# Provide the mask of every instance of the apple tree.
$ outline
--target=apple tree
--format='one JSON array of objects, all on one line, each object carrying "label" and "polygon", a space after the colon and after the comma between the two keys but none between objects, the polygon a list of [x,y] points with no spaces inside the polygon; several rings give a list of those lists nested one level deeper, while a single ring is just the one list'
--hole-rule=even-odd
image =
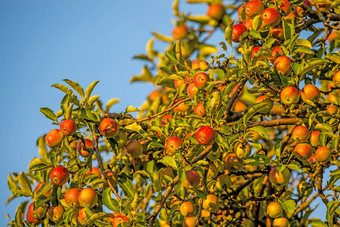
[{"label": "apple tree", "polygon": [[[153,38],[146,44],[146,53],[133,57],[146,62],[141,74],[132,77],[131,82],[152,82],[156,87],[140,108],[130,106],[118,113],[109,112],[111,107],[119,100],[113,99],[104,104],[94,92],[97,80],[84,89],[77,82],[65,79],[64,83],[51,85],[65,94],[60,104],[61,109],[53,111],[46,106],[39,110],[55,125],[55,129],[38,138],[39,156],[31,159],[27,172],[8,174],[8,187],[12,194],[7,203],[17,197],[26,197],[27,201],[20,203],[10,222],[10,226],[121,226],[281,226],[340,226],[339,147],[340,64],[339,45],[340,1],[318,0],[273,0],[269,1],[255,0],[246,1],[188,0],[182,4],[201,4],[208,12],[204,15],[197,15],[179,10],[180,0],[174,0],[173,13],[176,20],[170,35],[153,32]],[[314,210],[317,203],[322,203],[326,211],[322,217],[315,218]],[[164,42],[168,45],[163,52],[155,48],[155,42]],[[219,43],[211,43],[211,37],[223,34]]]}]

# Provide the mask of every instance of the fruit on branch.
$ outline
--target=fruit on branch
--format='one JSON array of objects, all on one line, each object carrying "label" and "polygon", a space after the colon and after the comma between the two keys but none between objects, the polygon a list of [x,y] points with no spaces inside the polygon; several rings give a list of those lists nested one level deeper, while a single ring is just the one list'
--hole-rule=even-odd
[{"label": "fruit on branch", "polygon": [[278,171],[277,167],[273,167],[270,172],[269,175],[269,179],[272,184],[276,186],[284,186],[288,184],[289,182],[291,173],[290,172],[288,168],[284,168],[284,170],[280,172]]},{"label": "fruit on branch", "polygon": [[291,65],[291,59],[289,57],[285,56],[280,56],[276,58],[274,62],[274,69],[279,73],[283,75],[287,75],[291,73],[292,70]]},{"label": "fruit on branch", "polygon": [[[118,182],[118,177],[116,173],[112,171],[107,171],[106,174],[108,178],[108,181],[111,180],[110,182],[111,182],[113,187],[116,187]],[[104,183],[103,186],[103,188],[105,188],[109,187],[109,183]],[[101,177],[102,178],[104,179],[104,177],[102,174]]]},{"label": "fruit on branch", "polygon": [[277,218],[273,220],[273,227],[287,227],[289,226],[289,222],[287,218],[281,217],[282,218]]},{"label": "fruit on branch", "polygon": [[235,153],[230,153],[225,157],[224,161],[225,165],[225,168],[229,171],[238,170],[242,169],[243,165],[243,164],[242,160],[238,159]]},{"label": "fruit on branch", "polygon": [[76,132],[77,128],[77,127],[74,121],[70,119],[65,119],[67,120],[62,121],[60,125],[60,131],[66,136],[71,136]]},{"label": "fruit on branch", "polygon": [[199,89],[196,87],[194,83],[190,83],[187,87],[187,90],[186,91],[190,98],[193,99],[195,95]]},{"label": "fruit on branch", "polygon": [[193,216],[189,217],[186,217],[184,218],[182,223],[182,227],[195,227],[197,222],[197,218],[196,217],[192,217]]},{"label": "fruit on branch", "polygon": [[327,38],[327,41],[330,43],[340,38],[340,32],[336,30],[334,31],[332,31]]},{"label": "fruit on branch", "polygon": [[201,103],[198,103],[194,109],[194,113],[200,116],[204,117],[206,114],[206,108],[205,110],[203,102],[199,102]]},{"label": "fruit on branch", "polygon": [[[186,103],[183,102],[181,103],[177,106],[174,108],[174,112],[179,112],[184,113],[189,110],[191,106],[186,104]],[[176,103],[182,100],[182,98],[178,98],[180,99],[175,100],[175,104]]]},{"label": "fruit on branch", "polygon": [[70,207],[75,208],[79,206],[79,204],[78,197],[81,190],[78,188],[72,188],[68,190],[67,191],[65,194],[65,203]]},{"label": "fruit on branch", "polygon": [[47,211],[47,207],[45,203],[42,204],[38,207],[34,207],[34,203],[33,202],[29,205],[28,210],[28,212],[32,218],[37,219],[41,219],[45,216]]},{"label": "fruit on branch", "polygon": [[96,191],[93,189],[89,187],[81,190],[78,196],[78,200],[80,205],[82,206],[86,206],[85,205],[91,208],[95,206],[98,200],[98,196]]},{"label": "fruit on branch", "polygon": [[167,122],[170,122],[173,117],[172,115],[165,115],[161,120],[161,122],[163,126],[167,124],[169,123]]},{"label": "fruit on branch", "polygon": [[282,90],[280,95],[282,103],[289,106],[290,105],[298,103],[300,98],[300,94],[299,90],[295,87],[291,86],[288,86]]},{"label": "fruit on branch", "polygon": [[130,222],[129,218],[126,216],[122,214],[120,214],[113,218],[113,227],[123,226],[121,225],[123,224],[124,226],[124,223],[129,224]]},{"label": "fruit on branch", "polygon": [[270,30],[269,31],[272,37],[275,38],[280,39],[284,37],[283,28],[281,26],[277,26],[273,28],[268,29]]},{"label": "fruit on branch", "polygon": [[173,28],[172,32],[172,36],[175,40],[179,40],[183,39],[187,36],[188,32],[188,29],[186,25],[180,25],[182,26],[177,26]]},{"label": "fruit on branch", "polygon": [[195,70],[200,69],[200,61],[199,60],[195,60],[193,61],[192,62],[192,70]]},{"label": "fruit on branch", "polygon": [[216,3],[212,3],[214,4],[209,5],[207,13],[207,15],[216,20],[220,20],[223,17],[224,13],[224,6],[222,4]]},{"label": "fruit on branch", "polygon": [[270,27],[274,27],[280,24],[281,20],[281,15],[280,13],[277,9],[273,8],[268,8],[264,10],[261,15],[262,20],[264,23],[266,25]]},{"label": "fruit on branch", "polygon": [[317,149],[315,152],[315,157],[316,161],[321,162],[327,162],[331,159],[332,155],[332,153],[329,148],[325,146],[322,146],[318,148]]},{"label": "fruit on branch", "polygon": [[64,207],[61,205],[59,205],[55,207],[51,206],[48,210],[47,215],[51,221],[56,222],[58,222],[62,220],[63,215],[65,211]]},{"label": "fruit on branch", "polygon": [[339,87],[340,87],[340,71],[338,71],[333,75],[332,79],[334,83],[335,81],[336,86]]},{"label": "fruit on branch", "polygon": [[178,149],[183,145],[183,143],[182,139],[176,136],[172,136],[174,137],[170,137],[167,141],[165,145],[166,153],[168,155],[174,155],[176,154]]},{"label": "fruit on branch", "polygon": [[253,27],[252,23],[253,25],[253,20],[252,19],[248,19],[241,24],[244,25],[249,32]]},{"label": "fruit on branch", "polygon": [[[295,11],[295,15],[298,17],[305,17],[307,14],[306,10],[301,7],[302,6],[297,6],[294,11]],[[312,9],[312,5],[310,1],[308,0],[304,0],[303,3],[304,7],[311,9]]]},{"label": "fruit on branch", "polygon": [[259,113],[263,113],[264,114],[268,113],[272,110],[273,106],[273,100],[268,97],[268,96],[263,95],[258,97],[257,97],[255,101],[255,103],[266,103],[267,105],[258,110]]},{"label": "fruit on branch", "polygon": [[38,219],[33,217],[32,215],[33,213],[33,203],[31,203],[28,207],[28,209],[26,215],[26,221],[27,219],[28,223],[33,224],[38,224],[42,221]]},{"label": "fruit on branch", "polygon": [[[154,90],[151,92],[150,93],[148,97],[149,100],[152,101],[159,97],[160,95],[158,90]],[[107,119],[109,119],[108,117]]]},{"label": "fruit on branch", "polygon": [[309,136],[309,132],[307,128],[305,126],[301,125],[302,126],[296,126],[292,132],[292,134],[291,138],[295,141],[299,142],[303,142],[307,141],[307,140]]},{"label": "fruit on branch", "polygon": [[135,158],[140,156],[143,152],[143,145],[138,142],[137,140],[133,140],[129,142],[126,147],[126,152],[131,155],[131,157]]},{"label": "fruit on branch", "polygon": [[280,4],[278,6],[279,10],[280,8],[281,10],[282,11],[284,15],[288,15],[292,10],[292,6],[290,2],[287,0],[280,0]]},{"label": "fruit on branch", "polygon": [[261,0],[252,0],[248,2],[247,2],[245,6],[245,13],[247,17],[252,18],[262,13],[264,9],[264,5]]},{"label": "fruit on branch", "polygon": [[[40,189],[45,183],[46,182],[42,182],[38,184],[35,189],[35,192],[38,193]],[[43,195],[46,197],[50,197],[51,195],[52,190],[50,189],[46,191]]]},{"label": "fruit on branch", "polygon": [[183,216],[187,217],[185,216],[191,216],[193,215],[195,211],[195,207],[193,203],[189,201],[185,201],[187,202],[183,202],[180,207],[180,212]]},{"label": "fruit on branch", "polygon": [[92,167],[91,170],[89,169],[86,174],[88,175],[93,174],[94,174],[99,177],[101,176],[101,173],[99,168],[97,167]]},{"label": "fruit on branch", "polygon": [[313,152],[313,150],[310,144],[306,143],[300,143],[295,146],[294,151],[295,156],[300,160],[307,160],[312,156]]},{"label": "fruit on branch", "polygon": [[244,142],[238,142],[240,143],[236,144],[235,149],[235,153],[237,158],[240,159],[246,159],[250,156],[251,152],[251,147],[248,143]]},{"label": "fruit on branch", "polygon": [[[80,155],[83,157],[87,157],[89,155],[89,151],[85,150],[82,141],[79,141],[77,147],[77,151],[79,154]],[[93,144],[93,141],[88,139],[85,139],[85,148],[87,149],[91,149]]]},{"label": "fruit on branch", "polygon": [[85,211],[85,208],[83,208],[79,210],[77,218],[79,223],[82,225],[86,225],[86,222],[88,218]]},{"label": "fruit on branch", "polygon": [[195,75],[193,81],[194,85],[199,89],[200,89],[204,88],[207,84],[209,80],[209,76],[205,73],[204,72],[200,72],[196,74]]},{"label": "fruit on branch", "polygon": [[328,114],[332,116],[333,115],[337,113],[338,109],[336,106],[332,105],[328,105],[327,108],[327,110]]},{"label": "fruit on branch", "polygon": [[[254,47],[252,50],[252,60],[254,58],[257,52],[259,52],[260,48],[262,47],[260,46],[256,46],[258,47]],[[260,61],[261,61],[265,59],[266,57],[267,56],[262,56],[257,60]]]},{"label": "fruit on branch", "polygon": [[99,129],[100,131],[105,137],[110,138],[117,136],[119,132],[119,126],[117,122],[113,119],[109,118],[105,118],[103,119],[102,119],[99,125]]},{"label": "fruit on branch", "polygon": [[247,109],[247,105],[245,104],[241,101],[237,100],[237,102],[236,100],[233,107],[233,111],[236,112],[241,112],[246,110]]},{"label": "fruit on branch", "polygon": [[174,85],[177,90],[182,84],[185,84],[185,81],[184,80],[176,79],[174,81]]},{"label": "fruit on branch", "polygon": [[51,148],[57,147],[62,143],[64,136],[62,132],[58,129],[54,129],[47,133],[47,135],[45,137],[46,144]]},{"label": "fruit on branch", "polygon": [[308,160],[309,164],[312,165],[316,163],[315,154],[316,153],[312,154],[312,155]]},{"label": "fruit on branch", "polygon": [[210,145],[214,143],[215,142],[215,138],[216,134],[215,130],[213,129],[209,126],[203,126],[196,132],[195,137],[196,140],[199,144],[204,145]]},{"label": "fruit on branch", "polygon": [[320,134],[320,131],[313,131],[311,134],[310,139],[310,143],[313,147],[317,147],[320,146],[319,138]]},{"label": "fruit on branch", "polygon": [[233,26],[232,35],[232,41],[237,42],[235,43],[239,43],[240,42],[239,37],[243,35],[243,33],[247,31],[247,28],[242,24],[237,24]]},{"label": "fruit on branch", "polygon": [[208,194],[205,200],[204,198],[203,201],[202,205],[203,209],[204,209],[210,212],[214,212],[214,213],[218,211],[219,207],[218,206],[218,197],[216,195],[212,194]]},{"label": "fruit on branch", "polygon": [[271,217],[272,218],[278,218],[278,217],[282,216],[283,212],[283,210],[281,206],[278,202],[270,202],[267,206],[267,215]]},{"label": "fruit on branch", "polygon": [[70,174],[68,169],[63,166],[58,166],[53,169],[52,170],[50,174],[50,179],[53,184],[58,185],[62,185],[66,183],[69,179],[70,176],[68,175]]},{"label": "fruit on branch", "polygon": [[277,57],[285,55],[284,54],[281,48],[281,47],[277,46],[273,48],[271,52],[272,52],[272,58],[267,58],[272,61],[276,59]]},{"label": "fruit on branch", "polygon": [[193,187],[195,188],[196,187],[200,184],[200,181],[201,179],[197,172],[193,170],[189,170],[185,172],[186,176],[186,180],[187,181],[183,182],[183,186],[188,188]]},{"label": "fruit on branch", "polygon": [[315,86],[311,84],[306,84],[301,91],[301,97],[303,101],[307,101],[308,100],[313,102],[317,102],[318,101],[320,97],[320,93],[319,89]]},{"label": "fruit on branch", "polygon": [[199,68],[203,71],[207,71],[210,67],[210,64],[206,61],[201,61],[200,64]]},{"label": "fruit on branch", "polygon": [[315,3],[315,6],[318,10],[323,11],[329,11],[331,8],[331,4],[327,3]]}]

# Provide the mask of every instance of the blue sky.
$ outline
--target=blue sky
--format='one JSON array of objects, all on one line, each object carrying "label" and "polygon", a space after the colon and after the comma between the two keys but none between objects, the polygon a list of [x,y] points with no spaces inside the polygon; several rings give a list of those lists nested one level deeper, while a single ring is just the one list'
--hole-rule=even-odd
[{"label": "blue sky", "polygon": [[[0,137],[4,141],[1,147],[2,151],[0,170],[1,185],[0,190],[0,211],[2,215],[9,213],[13,219],[19,200],[15,200],[7,206],[3,205],[10,194],[7,185],[7,176],[9,172],[16,172],[26,171],[30,160],[39,153],[35,145],[36,138],[56,127],[38,111],[42,107],[48,107],[56,111],[63,96],[62,92],[49,86],[55,83],[61,83],[64,78],[76,81],[85,88],[92,82],[96,80],[100,81],[93,93],[99,95],[104,103],[110,99],[116,97],[121,99],[121,103],[113,107],[112,111],[120,111],[129,105],[140,106],[149,92],[153,90],[153,86],[143,83],[128,84],[131,76],[140,73],[143,63],[137,60],[132,60],[132,56],[145,52],[145,44],[151,37],[151,31],[157,31],[170,36],[173,25],[171,21],[172,17],[171,0],[133,0],[125,1],[103,0],[60,0],[56,1],[40,0],[27,1],[23,0],[1,0],[0,5],[0,72],[1,77],[0,92],[2,108],[0,112],[1,120]],[[205,8],[193,5],[192,12],[205,13]],[[5,226],[7,219],[0,217],[0,226]],[[221,41],[224,36],[221,32],[217,37],[216,42]]]}]

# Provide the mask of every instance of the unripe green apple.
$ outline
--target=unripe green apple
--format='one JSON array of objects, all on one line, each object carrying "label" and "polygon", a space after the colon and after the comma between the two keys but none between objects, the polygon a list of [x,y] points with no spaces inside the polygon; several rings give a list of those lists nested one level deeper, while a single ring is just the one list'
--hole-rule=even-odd
[{"label": "unripe green apple", "polygon": [[295,146],[294,151],[295,156],[300,160],[307,160],[312,156],[313,152],[313,150],[310,144],[306,143],[300,143]]},{"label": "unripe green apple", "polygon": [[172,136],[174,137],[170,137],[167,141],[165,145],[166,153],[168,155],[175,155],[177,151],[183,144],[183,143],[182,139],[176,136]]},{"label": "unripe green apple", "polygon": [[295,87],[291,86],[288,86],[282,90],[280,95],[282,103],[289,106],[290,105],[298,103],[300,98],[300,94],[299,90]]},{"label": "unripe green apple", "polygon": [[296,126],[292,132],[292,136],[291,137],[294,141],[301,142],[307,141],[307,140],[309,136],[309,132],[307,128],[305,126],[301,125],[302,126]]},{"label": "unripe green apple", "polygon": [[277,9],[273,8],[266,8],[262,13],[261,17],[264,24],[269,26],[270,27],[274,27],[280,24],[281,22],[281,15],[279,11]]},{"label": "unripe green apple", "polygon": [[190,216],[194,214],[195,210],[195,207],[193,203],[189,201],[185,201],[187,202],[183,202],[180,207],[180,212],[183,216],[187,217],[185,216]]},{"label": "unripe green apple", "polygon": [[86,205],[91,208],[95,206],[98,200],[98,196],[96,191],[93,189],[89,187],[87,188],[85,188],[80,191],[78,197],[79,204],[82,206],[84,206]]},{"label": "unripe green apple", "polygon": [[51,148],[57,147],[62,143],[64,136],[64,134],[58,129],[52,129],[47,135],[46,133],[45,140],[47,145]]},{"label": "unripe green apple", "polygon": [[247,143],[238,142],[240,143],[236,144],[235,149],[235,153],[237,158],[240,159],[246,159],[250,156],[251,152],[251,146]]},{"label": "unripe green apple", "polygon": [[308,101],[316,102],[318,101],[320,97],[320,93],[319,89],[315,86],[311,84],[306,84],[301,91],[301,97],[303,101],[310,100]]},{"label": "unripe green apple", "polygon": [[77,127],[74,121],[70,119],[65,119],[67,120],[62,121],[60,125],[60,131],[66,136],[71,136],[76,132],[77,128]]},{"label": "unripe green apple", "polygon": [[261,0],[252,0],[248,2],[247,2],[245,6],[245,13],[247,17],[252,18],[262,13],[264,9],[264,5]]},{"label": "unripe green apple", "polygon": [[330,160],[332,156],[332,153],[329,148],[325,146],[322,146],[318,148],[315,152],[315,159],[320,162],[326,162]]},{"label": "unripe green apple", "polygon": [[196,140],[199,144],[204,145],[210,145],[214,143],[215,142],[215,138],[216,134],[215,130],[213,129],[209,126],[203,126],[196,132],[195,137]]},{"label": "unripe green apple", "polygon": [[143,145],[141,144],[136,140],[133,140],[129,142],[126,147],[126,152],[132,156],[134,158],[139,157],[143,152]]},{"label": "unripe green apple", "polygon": [[240,24],[235,25],[233,26],[232,35],[232,41],[238,43],[241,41],[239,39],[241,35],[243,35],[243,33],[247,31],[247,29],[244,25]]},{"label": "unripe green apple", "polygon": [[291,64],[291,59],[289,57],[285,56],[280,56],[276,58],[274,62],[274,67],[277,72],[283,75],[288,75],[292,71]]},{"label": "unripe green apple", "polygon": [[283,210],[281,206],[278,202],[270,202],[267,206],[267,215],[271,217],[272,218],[276,218],[280,217],[283,213]]},{"label": "unripe green apple", "polygon": [[58,185],[62,185],[66,183],[69,179],[69,174],[70,174],[68,169],[63,166],[58,166],[53,169],[52,170],[50,174],[50,179],[53,184]]},{"label": "unripe green apple", "polygon": [[100,122],[99,127],[100,131],[105,137],[110,138],[117,136],[119,132],[119,126],[117,122],[114,119],[110,118],[105,118]]}]

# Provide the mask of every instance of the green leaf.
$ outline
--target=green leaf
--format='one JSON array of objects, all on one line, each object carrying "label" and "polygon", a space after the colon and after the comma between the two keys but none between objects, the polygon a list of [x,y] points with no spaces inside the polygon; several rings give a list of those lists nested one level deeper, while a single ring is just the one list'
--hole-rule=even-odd
[{"label": "green leaf", "polygon": [[76,82],[66,79],[63,79],[63,81],[64,81],[70,86],[79,94],[81,98],[84,98],[84,91],[82,87]]},{"label": "green leaf", "polygon": [[141,54],[133,56],[132,60],[133,59],[145,60],[151,62],[152,62],[152,58],[151,60],[147,55],[143,54]]},{"label": "green leaf", "polygon": [[149,40],[146,45],[146,51],[148,55],[148,58],[152,60],[154,60],[154,49],[153,51],[154,38],[153,38]]},{"label": "green leaf", "polygon": [[311,227],[329,227],[328,225],[323,222],[319,219],[311,219],[309,220]]},{"label": "green leaf", "polygon": [[164,157],[160,160],[158,161],[160,162],[167,166],[171,166],[172,168],[176,169],[178,168],[175,160],[172,156],[166,156]]},{"label": "green leaf", "polygon": [[282,208],[284,209],[289,219],[292,216],[296,208],[296,202],[293,200],[286,200],[285,202],[281,203]]},{"label": "green leaf", "polygon": [[300,73],[300,77],[299,81],[302,81],[304,76],[314,69],[322,67],[324,65],[329,63],[329,61],[328,60],[320,59],[316,59],[318,60],[314,60],[307,63],[309,64],[305,65],[305,66]]},{"label": "green leaf", "polygon": [[[262,22],[261,15],[257,15],[257,17],[256,15],[252,21],[252,26],[255,31],[257,31],[261,26]],[[256,38],[256,37],[252,35],[252,31],[251,30],[250,35],[251,35]],[[261,39],[261,35],[258,33],[260,38],[257,39]]]},{"label": "green leaf", "polygon": [[27,204],[28,204],[28,201],[26,201],[18,205],[17,209],[16,210],[15,218],[17,226],[18,226],[22,227],[26,225],[23,225],[24,221],[24,216]]},{"label": "green leaf", "polygon": [[329,227],[330,226],[333,226],[333,218],[340,205],[339,200],[340,199],[333,201],[329,201],[327,204],[327,209],[326,218],[328,222]]},{"label": "green leaf", "polygon": [[299,53],[312,54],[312,52],[309,48],[301,46],[298,47],[298,48],[294,50],[294,53]]},{"label": "green leaf", "polygon": [[254,154],[254,155],[250,157],[245,160],[244,161],[245,164],[249,165],[253,165],[257,166],[264,165],[268,164],[270,161],[268,157],[264,154]]},{"label": "green leaf", "polygon": [[81,114],[80,116],[88,120],[99,123],[101,121],[100,116],[100,115],[92,110],[86,109],[81,109]]},{"label": "green leaf", "polygon": [[36,158],[33,158],[30,162],[28,170],[30,171],[34,171],[39,170],[46,167],[47,168],[52,168],[53,166],[50,160],[48,159],[41,159],[34,157]]},{"label": "green leaf", "polygon": [[267,137],[269,137],[266,129],[262,126],[254,126],[256,127],[249,128],[248,131],[252,131],[258,133],[262,138],[267,139],[269,138]]},{"label": "green leaf", "polygon": [[232,46],[232,33],[234,22],[234,21],[230,24],[229,24],[225,30],[225,39],[230,46]]},{"label": "green leaf", "polygon": [[173,42],[174,40],[173,38],[162,34],[156,32],[152,32],[152,33],[155,37],[157,39],[161,41],[168,42]]},{"label": "green leaf", "polygon": [[73,93],[71,89],[70,90],[67,86],[60,84],[54,84],[50,86],[53,87],[54,87],[58,89],[67,94],[71,94]]},{"label": "green leaf", "polygon": [[[109,217],[113,218],[114,217],[113,214],[109,213],[101,212],[97,212],[99,213],[95,213],[90,216],[91,217],[87,219],[86,222],[87,225],[91,224],[97,220],[101,220],[105,218],[111,218]],[[118,212],[117,210],[116,212]]]},{"label": "green leaf", "polygon": [[330,53],[326,55],[325,58],[334,62],[338,64],[340,64],[340,55],[337,53]]},{"label": "green leaf", "polygon": [[276,143],[274,147],[274,150],[276,155],[280,160],[281,156],[281,141],[280,141],[276,142]]},{"label": "green leaf", "polygon": [[291,39],[294,33],[291,28],[291,27],[288,23],[283,17],[282,19],[283,31],[284,35],[284,39],[287,40]]},{"label": "green leaf", "polygon": [[112,106],[117,103],[121,101],[120,100],[119,98],[113,98],[109,100],[106,104],[105,111],[108,112],[109,112]]},{"label": "green leaf", "polygon": [[268,104],[263,102],[261,103],[256,103],[251,105],[247,108],[243,117],[243,122],[244,126],[246,126],[248,122],[255,114],[259,112],[264,108],[266,108]]},{"label": "green leaf", "polygon": [[46,107],[42,107],[44,108],[40,108],[40,112],[41,112],[49,119],[56,122],[58,121],[56,116],[52,110]]},{"label": "green leaf", "polygon": [[308,40],[302,39],[298,39],[295,44],[295,45],[300,46],[302,46],[308,48],[312,48],[312,45],[310,41]]},{"label": "green leaf", "polygon": [[208,194],[208,193],[202,190],[200,190],[196,188],[194,188],[194,190],[198,197],[205,199],[206,199],[206,198]]},{"label": "green leaf", "polygon": [[87,88],[85,92],[85,98],[88,99],[91,95],[94,88],[97,84],[99,81],[100,80],[96,81],[95,81],[90,84]]},{"label": "green leaf", "polygon": [[140,133],[142,131],[142,127],[135,122],[127,126],[125,126],[125,130],[126,129],[137,132],[138,133]]},{"label": "green leaf", "polygon": [[129,178],[123,178],[125,179],[120,179],[119,184],[119,185],[123,191],[125,195],[125,196],[130,197],[134,197],[134,196],[136,192],[136,191],[132,182]]},{"label": "green leaf", "polygon": [[12,174],[9,174],[7,179],[9,190],[10,188],[11,193],[15,195],[20,191],[21,191],[21,189],[13,179],[11,175]]},{"label": "green leaf", "polygon": [[41,186],[36,194],[38,198],[45,194],[48,190],[52,189],[53,184],[52,183],[48,181],[49,182],[46,182]]},{"label": "green leaf", "polygon": [[119,204],[116,200],[111,198],[112,191],[109,187],[104,190],[102,200],[104,205],[109,209],[115,212],[119,212],[120,211]]},{"label": "green leaf", "polygon": [[150,71],[146,65],[145,64],[142,70],[142,73],[138,75],[133,76],[130,80],[130,83],[137,82],[149,82],[153,83],[154,79]]},{"label": "green leaf", "polygon": [[261,39],[262,38],[261,35],[258,31],[252,30],[251,30],[249,34],[250,35],[256,39]]},{"label": "green leaf", "polygon": [[[210,22],[208,21],[212,19],[209,16],[205,15],[190,15],[186,18],[188,18],[188,20],[195,22],[201,23],[205,23]],[[194,0],[190,0],[192,1]]]},{"label": "green leaf", "polygon": [[31,196],[33,195],[30,182],[25,173],[23,171],[18,177],[18,181],[21,187],[21,190],[24,196]]},{"label": "green leaf", "polygon": [[184,169],[183,168],[179,168],[178,171],[179,178],[181,182],[185,182],[187,180],[186,175],[186,173]]},{"label": "green leaf", "polygon": [[89,106],[92,106],[94,102],[95,103],[100,97],[99,95],[93,95],[93,96],[89,98],[87,102]]}]

